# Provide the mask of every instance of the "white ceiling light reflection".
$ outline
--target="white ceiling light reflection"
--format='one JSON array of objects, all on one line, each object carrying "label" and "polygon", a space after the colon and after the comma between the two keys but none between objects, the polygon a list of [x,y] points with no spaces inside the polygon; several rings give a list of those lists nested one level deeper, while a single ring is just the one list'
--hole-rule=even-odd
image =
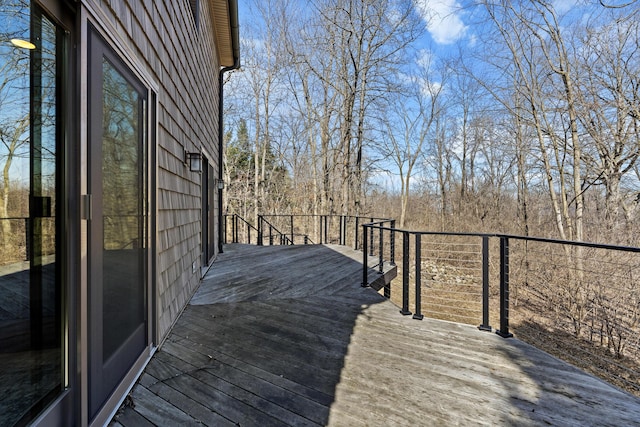
[{"label": "white ceiling light reflection", "polygon": [[36,48],[36,46],[32,43],[26,40],[14,38],[9,41],[15,46],[19,48],[27,49],[32,50]]}]

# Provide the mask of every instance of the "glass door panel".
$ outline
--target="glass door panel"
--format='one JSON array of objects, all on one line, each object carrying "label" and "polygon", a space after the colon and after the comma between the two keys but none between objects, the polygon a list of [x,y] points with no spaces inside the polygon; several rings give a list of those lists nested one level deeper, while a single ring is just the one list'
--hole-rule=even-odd
[{"label": "glass door panel", "polygon": [[63,391],[66,384],[63,331],[63,293],[60,250],[62,243],[57,238],[62,228],[59,200],[64,200],[61,186],[62,130],[60,114],[62,31],[37,8],[27,1],[13,1],[10,7],[0,7],[0,169],[2,173],[0,185],[0,316],[0,425],[7,426],[25,424],[32,420]]},{"label": "glass door panel", "polygon": [[141,133],[139,119],[142,115],[140,94],[105,58],[103,62],[103,119],[102,164],[103,278],[103,325],[108,326],[103,328],[103,360],[108,360],[122,343],[144,322],[144,208],[143,204],[144,158],[140,145]]},{"label": "glass door panel", "polygon": [[95,415],[146,347],[147,337],[146,298],[147,187],[146,172],[146,89],[96,32],[92,30],[90,39],[89,164],[89,186],[92,202],[89,231],[90,335],[90,416]]}]

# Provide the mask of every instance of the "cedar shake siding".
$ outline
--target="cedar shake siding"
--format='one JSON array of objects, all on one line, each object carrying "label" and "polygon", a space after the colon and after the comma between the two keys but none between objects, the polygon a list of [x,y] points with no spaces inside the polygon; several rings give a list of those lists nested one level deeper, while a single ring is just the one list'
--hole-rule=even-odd
[{"label": "cedar shake siding", "polygon": [[[157,214],[157,230],[156,301],[157,325],[156,340],[161,341],[199,284],[201,263],[201,174],[190,171],[184,160],[185,150],[191,152],[204,152],[217,174],[218,162],[218,73],[221,67],[216,50],[211,5],[208,1],[191,2],[187,0],[144,1],[140,0],[112,1],[99,1],[100,14],[117,33],[117,39],[125,40],[134,60],[157,84],[156,174]],[[192,3],[201,10],[194,18]],[[214,204],[216,218],[218,204]]]}]

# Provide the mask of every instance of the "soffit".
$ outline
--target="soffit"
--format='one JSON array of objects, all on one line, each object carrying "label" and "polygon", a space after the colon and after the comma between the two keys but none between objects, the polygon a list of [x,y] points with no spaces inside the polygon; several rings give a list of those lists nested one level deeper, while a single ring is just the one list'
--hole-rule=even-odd
[{"label": "soffit", "polygon": [[234,17],[230,14],[229,0],[210,0],[210,4],[213,20],[217,54],[221,66],[226,67],[234,65],[234,36],[232,26]]}]

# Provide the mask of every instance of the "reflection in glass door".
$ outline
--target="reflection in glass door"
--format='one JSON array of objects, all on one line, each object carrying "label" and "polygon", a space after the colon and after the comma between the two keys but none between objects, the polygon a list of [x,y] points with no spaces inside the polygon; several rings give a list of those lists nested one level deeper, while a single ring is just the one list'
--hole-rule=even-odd
[{"label": "reflection in glass door", "polygon": [[92,201],[89,238],[90,347],[90,412],[93,417],[146,347],[147,337],[146,298],[146,278],[147,206],[145,122],[146,89],[99,36],[92,32],[90,40],[90,98],[89,185]]},{"label": "reflection in glass door", "polygon": [[62,127],[60,121],[61,65],[63,32],[30,1],[13,1],[0,8],[0,182],[0,302],[0,426],[27,425],[68,386],[65,368],[65,343],[63,338],[64,292],[62,273],[64,243],[57,238],[63,229],[61,212],[64,195],[62,185]]}]

